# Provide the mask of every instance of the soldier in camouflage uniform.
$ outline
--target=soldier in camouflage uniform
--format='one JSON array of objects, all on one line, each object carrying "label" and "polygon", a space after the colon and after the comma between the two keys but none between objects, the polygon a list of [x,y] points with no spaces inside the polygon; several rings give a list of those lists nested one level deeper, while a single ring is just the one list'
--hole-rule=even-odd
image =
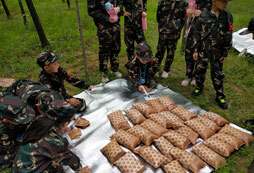
[{"label": "soldier in camouflage uniform", "polygon": [[[160,0],[158,5],[157,12],[157,18],[159,34],[159,39],[157,48],[157,52],[155,56],[155,57],[159,59],[159,64],[161,64],[163,58],[166,50],[167,50],[167,56],[165,62],[164,70],[161,76],[163,78],[167,78],[170,70],[170,67],[173,61],[174,57],[174,53],[176,49],[177,42],[180,37],[181,31],[183,26],[186,13],[187,9],[187,3],[183,0]],[[158,75],[160,74],[156,74],[156,76]]]},{"label": "soldier in camouflage uniform", "polygon": [[49,51],[47,52],[42,52],[38,58],[37,60],[37,64],[42,68],[42,70],[39,76],[39,81],[46,86],[51,89],[57,91],[62,95],[64,99],[72,104],[76,110],[76,111],[80,112],[84,111],[86,107],[86,103],[84,99],[76,98],[68,94],[67,93],[65,88],[64,83],[65,80],[72,85],[81,89],[89,89],[95,87],[92,85],[86,84],[85,82],[81,80],[74,76],[72,76],[62,68],[59,66],[58,59],[61,57]]},{"label": "soldier in camouflage uniform", "polygon": [[[50,110],[52,116],[38,116],[30,125],[26,131],[23,140],[22,144],[19,149],[14,161],[13,172],[20,172],[24,173],[29,172],[53,172],[51,173],[60,172],[64,172],[62,165],[67,165],[71,167],[74,171],[79,172],[83,169],[79,158],[73,153],[68,149],[68,140],[60,135],[66,132],[67,128],[69,131],[68,125],[70,121],[74,114],[74,110],[71,105],[63,100],[54,103]],[[59,107],[60,108],[64,111],[60,111]]]},{"label": "soldier in camouflage uniform", "polygon": [[[142,42],[145,42],[145,38],[144,33],[142,27],[142,17],[146,17],[147,4],[147,0],[123,0],[123,4],[125,8],[124,17],[124,40],[127,47],[126,52],[127,50],[127,56],[129,61],[134,55],[134,42],[136,41],[137,45],[138,44]],[[142,3],[140,2],[143,1]]]},{"label": "soldier in camouflage uniform", "polygon": [[152,90],[151,88],[154,83],[153,77],[157,71],[158,59],[156,58],[152,55],[152,51],[149,45],[145,42],[141,43],[136,46],[136,55],[131,58],[125,65],[127,69],[129,76],[129,78],[134,85],[134,86],[138,87],[139,91],[144,92],[144,88],[147,92],[151,92]]},{"label": "soldier in camouflage uniform", "polygon": [[[107,70],[108,59],[110,59],[111,67],[111,69],[116,77],[122,77],[122,74],[118,71],[119,63],[119,59],[118,55],[120,52],[121,47],[120,32],[120,17],[122,14],[122,0],[88,0],[88,14],[92,17],[97,28],[97,34],[99,42],[99,69],[101,73],[102,71],[102,82],[106,82],[109,81],[108,76],[107,78],[108,68]],[[118,13],[118,20],[112,19],[105,9],[105,3],[106,3],[109,2],[114,5],[115,11],[117,15]]]},{"label": "soldier in camouflage uniform", "polygon": [[212,10],[208,11],[202,12],[200,16],[197,20],[194,30],[194,52],[193,56],[194,60],[198,60],[197,64],[196,75],[196,87],[192,94],[193,96],[197,96],[201,94],[204,86],[205,77],[208,64],[210,61],[211,69],[211,77],[216,93],[216,101],[221,108],[227,109],[227,104],[225,100],[225,96],[223,90],[223,79],[226,77],[222,70],[223,64],[226,60],[228,52],[232,46],[233,17],[230,13],[224,10],[228,4],[228,0],[213,0]]},{"label": "soldier in camouflage uniform", "polygon": [[193,46],[194,42],[193,33],[193,28],[194,28],[197,17],[199,16],[201,12],[206,10],[210,11],[211,9],[212,4],[212,0],[196,0],[197,10],[193,12],[192,10],[192,12],[195,16],[195,18],[191,17],[188,25],[190,25],[187,27],[190,27],[189,33],[187,37],[185,49],[185,53],[186,71],[186,77],[182,82],[182,86],[188,86],[191,82],[191,85],[195,85],[196,82],[195,77],[196,61],[194,61],[193,56]]},{"label": "soldier in camouflage uniform", "polygon": [[33,108],[32,108],[28,105],[19,97],[17,96],[7,95],[3,97],[0,97],[0,152],[0,171],[6,167],[10,167],[13,163],[14,158],[16,154],[19,144],[17,140],[18,135],[25,131],[26,127],[35,116],[35,112]]}]

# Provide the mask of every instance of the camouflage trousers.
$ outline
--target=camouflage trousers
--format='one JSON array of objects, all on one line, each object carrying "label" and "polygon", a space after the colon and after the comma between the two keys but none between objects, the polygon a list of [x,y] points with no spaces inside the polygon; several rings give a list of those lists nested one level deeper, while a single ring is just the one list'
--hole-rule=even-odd
[{"label": "camouflage trousers", "polygon": [[18,146],[15,141],[16,136],[15,133],[16,130],[14,129],[15,128],[11,129],[6,126],[7,125],[0,122],[0,172],[5,168],[10,167],[12,166],[15,155],[17,151]]},{"label": "camouflage trousers", "polygon": [[205,51],[199,53],[199,58],[197,64],[196,73],[195,78],[196,76],[196,88],[200,90],[202,90],[204,86],[204,83],[209,62],[210,62],[211,73],[211,77],[216,94],[217,98],[222,99],[220,98],[225,98],[225,96],[223,92],[223,80],[225,77],[225,75],[223,71],[222,72],[223,65],[224,64],[220,62],[221,54],[220,52],[216,51]]},{"label": "camouflage trousers", "polygon": [[120,34],[120,25],[119,23],[115,23],[113,24],[108,26],[108,25],[97,24],[97,34],[99,42],[99,70],[102,72],[106,73],[108,72],[107,65],[108,63],[108,59],[110,59],[111,69],[114,72],[118,71],[119,63],[119,59],[118,55],[120,52],[121,45]]},{"label": "camouflage trousers", "polygon": [[128,60],[130,60],[134,55],[134,46],[135,40],[137,44],[138,44],[145,41],[145,38],[144,33],[142,28],[141,17],[139,22],[133,20],[138,20],[133,18],[129,16],[125,16],[124,33],[124,39],[127,49],[126,49]]},{"label": "camouflage trousers", "polygon": [[158,60],[159,65],[160,65],[162,61],[166,50],[167,50],[167,56],[165,62],[164,71],[169,72],[170,70],[171,64],[173,63],[174,57],[174,52],[175,52],[178,39],[168,39],[168,34],[160,33],[159,34],[159,39],[157,47],[157,52],[155,56],[159,61]]},{"label": "camouflage trousers", "polygon": [[[85,111],[86,107],[86,101],[85,100],[80,98],[75,98],[77,99],[81,102],[77,105],[75,106],[73,106],[75,110],[75,112],[81,112]],[[67,99],[65,100],[69,102],[69,99]]]},{"label": "camouflage trousers", "polygon": [[186,76],[188,76],[188,78],[191,78],[195,76],[196,62],[193,58],[193,52],[194,54],[193,49],[194,41],[193,34],[193,30],[191,27],[191,29],[188,36],[186,41],[185,52],[186,71]]}]

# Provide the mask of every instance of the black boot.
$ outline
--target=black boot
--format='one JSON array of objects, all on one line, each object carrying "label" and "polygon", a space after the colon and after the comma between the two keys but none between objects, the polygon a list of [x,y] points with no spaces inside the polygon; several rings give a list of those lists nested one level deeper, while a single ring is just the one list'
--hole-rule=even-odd
[{"label": "black boot", "polygon": [[197,96],[201,95],[203,90],[201,89],[194,89],[194,91],[190,94],[193,96]]},{"label": "black boot", "polygon": [[221,99],[223,98],[219,99],[218,96],[215,100],[218,104],[219,107],[223,109],[228,109],[228,105],[226,101],[224,100],[226,99]]}]

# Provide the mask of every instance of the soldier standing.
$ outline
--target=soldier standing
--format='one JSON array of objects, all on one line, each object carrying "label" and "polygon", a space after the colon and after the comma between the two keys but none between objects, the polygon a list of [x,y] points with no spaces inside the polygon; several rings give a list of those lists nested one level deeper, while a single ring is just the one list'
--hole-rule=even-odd
[{"label": "soldier standing", "polygon": [[[107,67],[108,61],[108,59],[110,59],[111,67],[111,69],[116,77],[121,78],[122,76],[118,69],[119,65],[119,59],[118,55],[120,52],[121,47],[120,32],[120,17],[122,14],[122,0],[88,0],[88,14],[92,17],[97,28],[97,34],[99,42],[99,69],[101,73],[102,71],[102,82],[104,83],[109,81],[108,76],[107,78],[108,71]],[[116,14],[118,14],[118,19],[115,19],[110,16],[107,11],[105,7],[105,3],[109,2],[114,5],[114,10],[111,10]]]},{"label": "soldier standing", "polygon": [[197,64],[196,75],[196,89],[192,92],[192,96],[197,96],[201,94],[203,90],[206,72],[208,64],[210,61],[211,69],[211,77],[216,94],[216,98],[215,100],[221,108],[225,109],[229,108],[225,100],[225,97],[223,89],[223,79],[226,77],[222,70],[223,64],[226,60],[229,51],[232,46],[233,17],[229,12],[225,11],[229,0],[212,0],[212,7],[211,11],[206,11],[202,12],[200,16],[197,20],[194,30],[194,50],[193,57],[196,62],[198,60]]},{"label": "soldier standing", "polygon": [[127,47],[126,51],[127,53],[128,60],[130,60],[134,55],[134,42],[136,41],[137,45],[138,44],[142,42],[145,42],[145,38],[144,33],[142,27],[142,17],[146,17],[147,4],[147,0],[123,0],[123,4],[125,8],[124,17],[124,40]]},{"label": "soldier standing", "polygon": [[[155,56],[159,61],[159,65],[162,61],[166,50],[167,50],[167,56],[165,62],[164,70],[161,76],[163,78],[168,78],[168,74],[170,70],[170,67],[173,61],[174,57],[174,53],[176,49],[178,39],[180,38],[181,31],[184,24],[185,14],[186,16],[187,10],[187,3],[183,0],[160,0],[158,5],[157,12],[157,18],[159,34],[159,39],[157,47],[157,52]],[[159,77],[159,72],[155,75]]]},{"label": "soldier standing", "polygon": [[[74,114],[74,110],[70,104],[62,100],[56,103],[56,105],[50,108],[51,114],[52,116],[40,116],[36,117],[34,121],[30,124],[26,131],[24,135],[23,141],[21,146],[20,146],[14,161],[13,171],[16,172],[60,172],[64,172],[62,165],[67,165],[71,167],[74,171],[79,172],[84,172],[89,173],[92,171],[87,167],[83,168],[78,157],[68,149],[68,140],[60,135],[70,130],[68,125],[72,118]],[[63,111],[59,112],[59,106]]]},{"label": "soldier standing", "polygon": [[28,105],[19,97],[17,96],[7,95],[3,97],[0,97],[0,152],[0,170],[1,172],[4,168],[11,167],[12,164],[18,148],[20,144],[19,145],[19,141],[17,141],[17,137],[23,133],[24,133],[27,126],[35,116],[35,112],[33,108]]},{"label": "soldier standing", "polygon": [[181,85],[183,86],[187,86],[190,84],[195,86],[196,82],[195,77],[196,61],[194,61],[193,56],[193,46],[194,42],[193,33],[193,29],[195,25],[197,17],[199,16],[202,11],[206,10],[210,11],[211,9],[212,4],[212,0],[196,0],[197,10],[193,11],[191,11],[194,15],[194,19],[192,16],[190,19],[189,25],[190,29],[188,34],[185,49],[185,53],[186,71],[186,78],[182,81]]},{"label": "soldier standing", "polygon": [[72,85],[79,88],[84,89],[89,89],[95,87],[92,85],[87,84],[82,80],[81,80],[74,76],[72,76],[60,66],[58,60],[60,57],[60,55],[56,55],[50,51],[46,52],[42,52],[38,58],[37,60],[37,64],[42,68],[42,70],[39,76],[39,81],[46,86],[51,89],[57,91],[62,95],[65,100],[69,102],[73,105],[77,112],[81,112],[85,110],[86,106],[86,103],[84,99],[79,98],[75,98],[67,93],[65,88],[64,83],[65,80]]},{"label": "soldier standing", "polygon": [[129,78],[134,85],[134,86],[138,87],[139,92],[144,92],[144,88],[145,89],[147,93],[152,91],[151,86],[155,83],[153,79],[154,76],[157,71],[157,69],[158,59],[156,58],[152,55],[152,51],[149,45],[145,42],[141,43],[136,46],[136,55],[131,58],[125,65],[127,69],[129,76]]}]

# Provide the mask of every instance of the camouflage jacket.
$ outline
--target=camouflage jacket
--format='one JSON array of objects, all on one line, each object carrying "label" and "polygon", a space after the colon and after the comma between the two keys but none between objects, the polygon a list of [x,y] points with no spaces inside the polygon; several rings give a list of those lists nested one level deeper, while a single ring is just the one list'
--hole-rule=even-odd
[{"label": "camouflage jacket", "polygon": [[133,57],[133,58],[128,61],[125,65],[127,69],[128,75],[129,73],[129,78],[133,84],[137,87],[140,85],[140,71],[143,78],[144,76],[144,72],[146,68],[145,82],[146,81],[144,85],[146,85],[149,87],[150,87],[151,81],[157,71],[158,63],[158,59],[154,57],[154,60],[150,62],[148,62],[146,67],[145,69],[145,65],[141,63],[140,62],[136,56]]},{"label": "camouflage jacket", "polygon": [[9,94],[17,96],[19,96],[27,103],[32,106],[34,106],[37,102],[38,104],[38,95],[50,92],[51,90],[44,85],[38,82],[35,82],[27,80],[18,80],[20,81],[16,81],[14,84],[7,88],[7,89],[6,93]]},{"label": "camouflage jacket", "polygon": [[206,10],[210,11],[212,6],[212,0],[196,0],[197,8],[198,9],[202,11]]},{"label": "camouflage jacket", "polygon": [[89,16],[93,17],[94,21],[97,26],[97,24],[108,25],[112,25],[115,23],[110,23],[109,21],[109,17],[110,17],[105,8],[105,4],[108,2],[109,2],[115,6],[113,7],[120,7],[120,12],[118,14],[118,18],[119,16],[118,22],[115,22],[119,24],[120,18],[120,17],[123,13],[122,8],[123,10],[123,0],[87,0],[87,2],[88,12]]},{"label": "camouflage jacket", "polygon": [[194,52],[198,52],[203,50],[212,51],[220,51],[222,55],[220,56],[224,57],[227,57],[228,52],[232,46],[232,37],[233,23],[233,19],[232,15],[228,12],[224,10],[220,12],[220,13],[217,19],[216,15],[212,12],[210,11],[206,11],[202,12],[195,25],[194,32]]},{"label": "camouflage jacket", "polygon": [[186,15],[187,3],[186,4],[185,0],[175,0],[177,1],[169,0],[160,0],[158,5],[157,12],[157,19],[159,32],[162,33],[169,34],[169,39],[176,39],[180,38],[181,30],[184,24],[185,16]]},{"label": "camouflage jacket", "polygon": [[[141,20],[143,10],[145,13],[147,10],[147,0],[123,0],[123,5],[125,9],[126,12],[130,12],[132,14],[131,19],[136,21],[140,19]],[[141,1],[143,1],[143,9],[142,11],[142,6]]]},{"label": "camouflage jacket", "polygon": [[[19,149],[15,158],[14,163],[13,172],[20,172],[25,173],[32,172],[36,173],[47,172],[62,172],[63,170],[62,165],[66,165],[70,166],[73,170],[78,172],[82,167],[80,160],[77,156],[68,149],[68,142],[66,138],[61,137],[61,135],[57,133],[56,128],[52,128],[51,132],[47,135],[38,141],[34,143],[30,143],[23,145],[21,145]],[[52,162],[57,163],[52,165]]]},{"label": "camouflage jacket", "polygon": [[73,96],[68,95],[65,88],[64,84],[64,80],[65,80],[72,85],[79,88],[84,89],[88,89],[90,85],[81,80],[74,76],[72,76],[62,68],[60,67],[59,66],[58,72],[53,75],[51,75],[45,72],[44,70],[42,71],[41,72],[39,76],[39,81],[46,86],[51,89],[59,92],[64,98],[65,99],[71,98]]}]

